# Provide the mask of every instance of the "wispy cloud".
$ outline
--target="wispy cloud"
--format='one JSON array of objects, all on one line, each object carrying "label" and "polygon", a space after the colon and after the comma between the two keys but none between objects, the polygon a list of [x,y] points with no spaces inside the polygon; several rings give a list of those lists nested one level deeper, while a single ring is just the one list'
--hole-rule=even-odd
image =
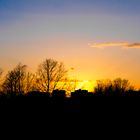
[{"label": "wispy cloud", "polygon": [[95,48],[102,48],[115,47],[128,48],[140,48],[140,43],[135,42],[137,43],[135,43],[123,42],[103,42],[99,43],[95,43],[89,44],[90,47]]},{"label": "wispy cloud", "polygon": [[130,45],[129,43],[127,47],[130,48],[140,48],[140,43],[130,43]]}]

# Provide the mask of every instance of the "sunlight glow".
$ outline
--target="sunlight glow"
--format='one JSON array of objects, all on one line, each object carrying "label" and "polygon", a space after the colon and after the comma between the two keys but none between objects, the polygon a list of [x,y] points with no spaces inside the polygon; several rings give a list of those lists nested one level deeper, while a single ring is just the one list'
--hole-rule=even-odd
[{"label": "sunlight glow", "polygon": [[76,90],[80,89],[84,90],[88,90],[89,92],[93,92],[96,82],[96,81],[87,80],[83,80],[83,81],[77,83],[77,85]]}]

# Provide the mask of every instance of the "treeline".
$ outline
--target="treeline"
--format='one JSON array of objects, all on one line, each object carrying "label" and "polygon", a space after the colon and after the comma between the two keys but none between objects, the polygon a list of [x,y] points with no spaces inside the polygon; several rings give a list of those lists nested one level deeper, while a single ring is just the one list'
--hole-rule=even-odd
[{"label": "treeline", "polygon": [[18,95],[21,94],[25,94],[32,91],[42,92],[46,92],[51,93],[53,90],[63,88],[67,85],[65,84],[60,84],[61,81],[65,81],[66,83],[66,75],[67,71],[66,71],[63,63],[59,63],[59,62],[52,59],[47,59],[39,65],[38,68],[37,72],[34,74],[28,71],[27,70],[27,66],[20,63],[12,70],[8,71],[8,73],[2,79],[3,72],[4,71],[0,70],[0,92],[6,94],[10,94],[10,95],[14,94]]},{"label": "treeline", "polygon": [[[67,74],[68,72],[65,68],[64,64],[55,60],[51,59],[47,59],[39,65],[38,68],[37,72],[34,74],[28,71],[27,70],[27,66],[20,63],[13,69],[11,70],[3,77],[3,72],[0,68],[0,91],[1,95],[12,95],[10,96],[17,95],[24,95],[35,92],[38,93],[47,93],[51,95],[52,95],[53,91],[59,90],[60,91],[65,91],[66,93],[69,92],[71,97],[74,94],[71,92],[75,90],[76,80],[71,80],[73,81],[68,80]],[[124,95],[130,93],[138,92],[139,91],[135,91],[133,85],[132,87],[129,81],[125,79],[118,78],[114,80],[98,80],[96,85],[92,93],[94,95],[105,95],[109,96],[116,95]],[[86,91],[86,94],[79,93],[82,95],[88,95],[86,96],[90,95]]]},{"label": "treeline", "polygon": [[[28,124],[30,124],[36,129],[37,124],[44,124],[44,127],[39,127],[39,129],[48,127],[51,131],[54,129],[56,130],[60,129],[63,123],[65,124],[73,122],[73,127],[78,122],[83,125],[83,122],[89,121],[89,124],[94,121],[94,125],[90,128],[94,127],[96,122],[98,127],[99,123],[107,122],[105,126],[108,126],[108,122],[112,122],[113,126],[115,121],[118,125],[118,119],[124,122],[129,117],[131,121],[130,113],[132,114],[134,119],[139,118],[139,112],[140,100],[139,102],[140,91],[136,91],[129,81],[124,79],[118,78],[114,80],[98,80],[96,86],[94,88],[93,92],[89,92],[86,90],[75,90],[76,80],[70,81],[67,77],[68,72],[65,68],[63,63],[59,63],[59,62],[52,59],[47,59],[39,65],[36,73],[34,74],[28,71],[26,65],[18,64],[15,68],[11,70],[4,77],[2,69],[0,72],[0,117],[1,123],[4,122],[4,126],[11,131],[14,127],[16,121],[18,125],[19,123],[18,129],[25,125],[25,130],[27,129]],[[50,122],[53,129],[51,129],[48,125]],[[58,123],[59,123],[58,128],[54,127]],[[68,99],[67,92],[71,93],[70,94]],[[52,125],[53,122],[55,125]],[[46,135],[46,129],[45,132]]]}]

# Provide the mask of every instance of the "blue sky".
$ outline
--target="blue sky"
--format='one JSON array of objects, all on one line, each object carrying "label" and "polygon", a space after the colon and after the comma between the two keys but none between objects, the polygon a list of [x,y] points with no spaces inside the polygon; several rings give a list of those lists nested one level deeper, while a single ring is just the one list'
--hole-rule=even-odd
[{"label": "blue sky", "polygon": [[[28,27],[34,35],[34,32],[39,32],[39,34],[42,34],[41,25],[43,29],[49,27],[51,27],[44,33],[49,35],[54,34],[62,34],[63,37],[66,34],[72,36],[74,35],[86,37],[92,39],[93,37],[98,38],[99,36],[102,38],[112,38],[119,39],[119,38],[138,41],[140,33],[138,30],[140,22],[139,14],[140,12],[140,0],[100,0],[102,1],[97,0],[40,0],[0,0],[0,30],[8,30],[11,25],[11,30],[17,28],[22,28],[25,24],[25,28],[24,32],[28,32]],[[17,37],[27,37],[21,35],[17,33]],[[3,36],[1,40],[4,40],[5,36]],[[105,34],[108,32],[108,35]],[[16,38],[16,33],[15,36]],[[10,39],[11,41],[11,36]]]},{"label": "blue sky", "polygon": [[110,14],[115,14],[124,15],[122,14],[129,16],[135,15],[139,16],[140,8],[140,1],[138,0],[0,0],[0,15],[1,21],[7,21],[7,22],[13,18],[15,19],[25,14],[29,14],[29,12],[38,13],[55,14],[59,13],[64,14],[69,14],[67,13],[74,14],[79,12],[80,13],[92,14],[90,13],[94,12],[104,12]]}]

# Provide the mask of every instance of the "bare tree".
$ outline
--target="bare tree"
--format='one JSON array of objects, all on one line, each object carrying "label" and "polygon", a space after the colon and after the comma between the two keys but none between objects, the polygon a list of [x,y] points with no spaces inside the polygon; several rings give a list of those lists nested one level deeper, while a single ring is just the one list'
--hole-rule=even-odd
[{"label": "bare tree", "polygon": [[52,59],[46,59],[44,62],[39,65],[38,74],[37,81],[39,90],[50,93],[57,88],[58,88],[58,83],[61,82],[66,74],[67,71],[66,71],[63,63],[59,63],[59,62]]},{"label": "bare tree", "polygon": [[35,85],[36,87],[35,82],[35,74],[33,74],[29,72],[28,73],[27,71],[26,76],[24,84],[25,82],[24,91],[26,93],[36,90],[36,89]]},{"label": "bare tree", "polygon": [[26,65],[18,64],[13,70],[9,71],[7,75],[6,74],[6,78],[3,84],[4,89],[6,93],[17,94],[23,93],[24,91],[24,83],[25,85],[24,81],[26,77],[26,67],[27,67]]},{"label": "bare tree", "polygon": [[1,68],[0,69],[0,78],[3,72]]},{"label": "bare tree", "polygon": [[114,80],[113,83],[114,87],[113,85],[114,89],[114,91],[121,93],[123,93],[130,89],[132,86],[131,87],[129,81],[125,79],[118,78]]},{"label": "bare tree", "polygon": [[0,92],[2,92],[2,77],[3,71],[0,67]]},{"label": "bare tree", "polygon": [[117,94],[122,94],[128,91],[133,88],[130,84],[128,80],[119,78],[116,79],[112,81],[110,80],[98,80],[97,83],[96,87],[94,88],[94,92],[98,94],[111,94],[113,93],[119,95]]}]

